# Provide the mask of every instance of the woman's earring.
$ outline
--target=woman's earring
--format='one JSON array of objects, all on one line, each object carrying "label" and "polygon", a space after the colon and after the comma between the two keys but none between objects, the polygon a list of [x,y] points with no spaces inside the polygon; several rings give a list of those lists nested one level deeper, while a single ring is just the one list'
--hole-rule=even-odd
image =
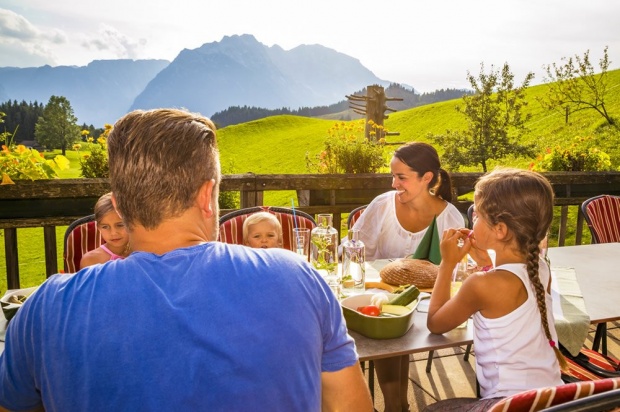
[{"label": "woman's earring", "polygon": [[436,194],[436,192],[434,188],[430,188],[432,189],[429,189],[429,193],[433,196],[437,195]]}]

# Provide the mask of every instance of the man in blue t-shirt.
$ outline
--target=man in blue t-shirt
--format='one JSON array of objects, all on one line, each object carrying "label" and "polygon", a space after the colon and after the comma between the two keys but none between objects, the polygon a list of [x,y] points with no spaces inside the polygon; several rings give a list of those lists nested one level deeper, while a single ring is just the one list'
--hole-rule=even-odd
[{"label": "man in blue t-shirt", "polygon": [[26,301],[7,329],[5,351],[0,357],[0,409],[78,411],[119,410],[300,411],[337,410],[372,411],[372,402],[359,365],[353,340],[348,335],[338,301],[318,273],[293,253],[282,249],[255,249],[216,242],[218,225],[219,158],[214,124],[206,118],[180,110],[162,109],[130,112],[116,123],[108,139],[110,177],[114,204],[128,228],[133,253],[127,258],[85,268],[76,274],[52,276]]}]

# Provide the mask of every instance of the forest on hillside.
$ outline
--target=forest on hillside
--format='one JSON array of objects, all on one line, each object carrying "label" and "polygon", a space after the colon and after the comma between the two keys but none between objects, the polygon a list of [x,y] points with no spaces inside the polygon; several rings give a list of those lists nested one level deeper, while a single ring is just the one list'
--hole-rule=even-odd
[{"label": "forest on hillside", "polygon": [[[343,100],[328,106],[304,107],[292,110],[288,108],[272,109],[250,106],[232,106],[222,111],[214,113],[211,118],[219,128],[231,125],[239,124],[272,116],[281,115],[293,115],[307,117],[319,117],[331,114],[342,113],[342,120],[352,120],[348,112],[349,106],[348,100]],[[470,90],[454,89],[441,89],[433,92],[420,94],[411,89],[396,83],[392,83],[385,90],[386,96],[404,100],[390,102],[390,107],[398,111],[433,103],[460,98],[464,95],[472,94]],[[366,95],[366,88],[352,94],[362,96]]]}]

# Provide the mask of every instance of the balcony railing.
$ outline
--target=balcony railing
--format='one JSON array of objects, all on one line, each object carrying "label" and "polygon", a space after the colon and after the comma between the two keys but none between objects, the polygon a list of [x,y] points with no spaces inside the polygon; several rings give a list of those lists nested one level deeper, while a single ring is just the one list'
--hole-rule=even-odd
[{"label": "balcony railing", "polygon": [[[110,190],[108,179],[58,179],[56,180],[21,181],[14,185],[0,186],[0,229],[4,229],[5,264],[8,288],[19,288],[17,228],[43,227],[44,251],[47,277],[58,272],[55,226],[66,226],[79,217],[91,214],[95,203],[100,196]],[[334,226],[340,229],[343,216],[356,207],[369,203],[377,194],[391,189],[391,175],[385,174],[326,175],[322,174],[300,175],[266,175],[244,174],[240,175],[227,175],[222,178],[221,191],[239,192],[241,208],[263,205],[264,193],[270,191],[297,190],[299,209],[311,214],[330,213],[334,215]],[[578,206],[587,198],[600,194],[620,194],[620,172],[551,172],[544,174],[553,185],[556,196],[555,203],[558,208],[556,215],[559,225],[556,239],[559,247],[566,244],[569,231],[567,225],[570,208],[578,211],[573,244],[581,244],[584,220]],[[456,197],[472,192],[475,183],[481,173],[452,173],[451,177]],[[472,201],[455,199],[454,203],[464,214]],[[221,210],[222,215],[231,210]]]}]

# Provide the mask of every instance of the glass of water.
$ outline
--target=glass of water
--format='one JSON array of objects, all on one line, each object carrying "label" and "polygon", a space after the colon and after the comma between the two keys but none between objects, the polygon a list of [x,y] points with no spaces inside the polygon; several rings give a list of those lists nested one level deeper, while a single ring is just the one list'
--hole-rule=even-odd
[{"label": "glass of water", "polygon": [[309,228],[293,228],[293,240],[292,242],[294,250],[298,255],[302,256],[307,262],[309,259],[309,253],[310,239],[311,233]]}]

